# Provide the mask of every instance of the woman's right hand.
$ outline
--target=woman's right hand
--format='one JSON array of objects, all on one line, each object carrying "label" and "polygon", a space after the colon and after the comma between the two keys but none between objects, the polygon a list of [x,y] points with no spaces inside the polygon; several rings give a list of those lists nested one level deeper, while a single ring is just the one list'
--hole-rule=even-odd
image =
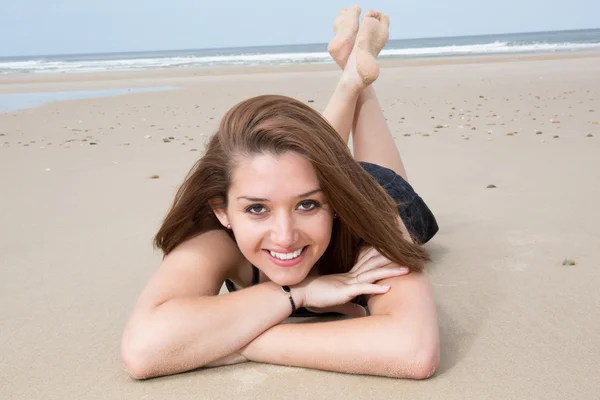
[{"label": "woman's right hand", "polygon": [[374,282],[384,279],[407,274],[410,269],[399,266],[380,254],[376,249],[370,247],[362,250],[357,262],[348,273],[319,276],[309,276],[299,284],[292,287],[292,294],[296,290],[299,294],[301,306],[319,312],[333,311],[338,306],[348,303],[357,296],[364,294],[383,294],[389,290],[389,286],[374,284]]}]

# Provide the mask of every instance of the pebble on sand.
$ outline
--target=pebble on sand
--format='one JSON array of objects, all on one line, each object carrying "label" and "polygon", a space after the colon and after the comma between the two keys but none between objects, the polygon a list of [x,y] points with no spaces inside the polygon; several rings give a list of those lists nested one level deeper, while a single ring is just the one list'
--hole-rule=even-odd
[{"label": "pebble on sand", "polygon": [[568,258],[563,261],[562,265],[567,266],[569,266],[576,265],[575,261],[569,258]]},{"label": "pebble on sand", "polygon": [[164,138],[162,139],[164,143],[168,143],[171,141],[167,138]]},{"label": "pebble on sand", "polygon": [[537,130],[536,135],[538,135],[542,134],[542,131],[538,131]]},{"label": "pebble on sand", "polygon": [[594,136],[590,133],[589,133],[585,136],[588,137],[592,137]]},{"label": "pebble on sand", "polygon": [[497,186],[493,184],[488,184],[486,188],[497,188]]},{"label": "pebble on sand", "polygon": [[508,136],[514,136],[514,133],[513,132],[509,132],[505,135]]},{"label": "pebble on sand", "polygon": [[309,100],[306,102],[310,103],[314,103],[314,100]]},{"label": "pebble on sand", "polygon": [[560,138],[558,137],[560,136],[557,135],[553,136],[553,138]]},{"label": "pebble on sand", "polygon": [[148,178],[150,179],[158,179],[161,177],[157,175],[153,175]]}]

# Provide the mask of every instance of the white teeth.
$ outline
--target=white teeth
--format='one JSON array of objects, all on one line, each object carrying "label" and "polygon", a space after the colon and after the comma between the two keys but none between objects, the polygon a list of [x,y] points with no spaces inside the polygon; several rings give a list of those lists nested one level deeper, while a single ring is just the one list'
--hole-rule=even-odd
[{"label": "white teeth", "polygon": [[302,253],[303,248],[301,248],[291,253],[279,253],[271,251],[269,252],[272,256],[282,260],[288,260],[296,258]]}]

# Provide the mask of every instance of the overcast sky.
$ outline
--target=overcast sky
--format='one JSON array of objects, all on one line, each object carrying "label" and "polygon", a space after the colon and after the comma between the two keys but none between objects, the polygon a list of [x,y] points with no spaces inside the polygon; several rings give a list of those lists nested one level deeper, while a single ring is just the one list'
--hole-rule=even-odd
[{"label": "overcast sky", "polygon": [[[294,2],[282,0],[66,0],[0,0],[0,56],[83,53],[156,50],[328,42],[332,34],[332,22],[340,7],[352,5],[352,1],[330,0],[301,0]],[[375,0],[359,2],[364,11],[373,8],[387,13],[391,19],[390,35],[391,39],[569,29],[600,28],[600,0],[495,0]]]}]

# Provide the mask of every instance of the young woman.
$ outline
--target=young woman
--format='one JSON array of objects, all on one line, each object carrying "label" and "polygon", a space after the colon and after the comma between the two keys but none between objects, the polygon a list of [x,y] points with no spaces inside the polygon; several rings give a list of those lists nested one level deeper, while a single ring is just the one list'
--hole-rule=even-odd
[{"label": "young woman", "polygon": [[[224,116],[203,157],[194,166],[183,183],[154,241],[165,254],[164,260],[138,299],[122,338],[122,356],[129,374],[139,379],[249,361],[269,363],[351,373],[420,379],[430,377],[439,364],[439,335],[433,297],[423,269],[429,257],[421,246],[438,231],[434,216],[408,183],[406,173],[371,84],[380,74],[375,59],[387,40],[389,21],[385,15],[370,10],[359,25],[360,8],[342,9],[334,24],[336,35],[328,49],[343,71],[338,85],[323,115],[300,102],[283,96],[258,96],[236,105]],[[318,323],[281,324],[288,316],[325,315],[333,314],[351,317]],[[347,146],[350,130],[353,134],[354,158]],[[231,293],[218,296],[224,281]]]}]

